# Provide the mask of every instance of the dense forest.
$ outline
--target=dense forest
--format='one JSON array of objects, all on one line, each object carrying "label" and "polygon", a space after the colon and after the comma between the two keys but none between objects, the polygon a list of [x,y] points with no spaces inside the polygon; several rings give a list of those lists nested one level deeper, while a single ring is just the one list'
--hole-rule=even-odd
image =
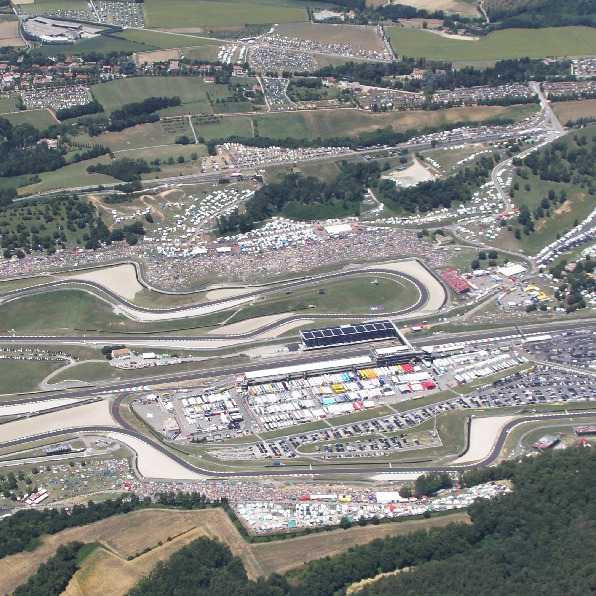
[{"label": "dense forest", "polygon": [[87,173],[98,173],[105,174],[126,182],[131,182],[136,180],[140,180],[140,174],[147,173],[160,170],[158,168],[150,165],[143,159],[122,158],[106,164],[95,164],[87,167]]},{"label": "dense forest", "polygon": [[202,537],[195,540],[175,553],[168,561],[158,563],[148,576],[140,581],[135,588],[128,592],[128,596],[162,596],[166,595],[205,596],[223,595],[262,596],[282,596],[287,593],[287,583],[277,576],[257,583],[249,582],[241,558],[232,556],[229,547],[216,540]]},{"label": "dense forest", "polygon": [[61,121],[68,119],[96,113],[103,112],[104,108],[95,98],[93,100],[85,104],[67,107],[56,110],[55,114],[57,119]]},{"label": "dense forest", "polygon": [[304,177],[299,174],[288,174],[280,182],[266,185],[261,188],[247,201],[244,212],[240,213],[237,209],[227,217],[223,216],[218,219],[218,227],[220,234],[227,234],[248,231],[271,216],[281,213],[294,219],[306,220],[319,219],[357,214],[366,188],[372,178],[380,174],[380,169],[377,163],[362,163],[344,162],[339,173],[332,182],[327,183],[312,177]]},{"label": "dense forest", "polygon": [[538,28],[582,25],[592,27],[596,26],[596,0],[487,0],[484,5],[491,22],[497,22],[498,28]]},{"label": "dense forest", "polygon": [[482,156],[472,165],[465,168],[450,178],[421,183],[411,188],[398,188],[392,180],[380,178],[382,171],[377,162],[360,163],[343,162],[336,178],[327,183],[312,177],[304,177],[300,174],[288,174],[279,182],[263,186],[247,202],[242,212],[237,209],[228,216],[218,218],[218,231],[222,236],[250,230],[273,215],[281,214],[288,218],[300,220],[311,220],[359,214],[361,202],[367,187],[373,187],[378,191],[380,199],[390,208],[399,213],[410,213],[423,212],[442,207],[450,207],[455,203],[464,203],[471,199],[473,192],[488,179],[496,161],[494,156]]},{"label": "dense forest", "polygon": [[0,117],[0,137],[4,140],[0,141],[0,177],[16,176],[26,174],[33,174],[57,169],[67,164],[60,150],[49,148],[46,142],[38,142],[43,138],[41,132],[29,124],[21,124],[14,126],[6,119]]},{"label": "dense forest", "polygon": [[[179,96],[171,97],[150,97],[140,102],[134,102],[126,104],[112,111],[108,117],[96,113],[103,111],[103,107],[97,102],[93,102],[84,105],[90,106],[89,112],[83,110],[82,117],[77,120],[77,125],[86,127],[90,136],[96,136],[106,131],[110,132],[119,131],[141,124],[158,122],[160,118],[155,112],[166,108],[180,105],[181,101]],[[69,112],[66,117],[72,117]]]}]

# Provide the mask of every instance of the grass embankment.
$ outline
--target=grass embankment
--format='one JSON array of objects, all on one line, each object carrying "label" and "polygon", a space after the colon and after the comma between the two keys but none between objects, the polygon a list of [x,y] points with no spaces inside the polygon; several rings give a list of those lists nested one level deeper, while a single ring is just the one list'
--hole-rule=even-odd
[{"label": "grass embankment", "polygon": [[51,373],[58,370],[66,364],[66,362],[38,361],[26,361],[20,360],[2,359],[0,362],[0,394],[11,394],[29,392],[39,389],[39,383],[47,376]]}]

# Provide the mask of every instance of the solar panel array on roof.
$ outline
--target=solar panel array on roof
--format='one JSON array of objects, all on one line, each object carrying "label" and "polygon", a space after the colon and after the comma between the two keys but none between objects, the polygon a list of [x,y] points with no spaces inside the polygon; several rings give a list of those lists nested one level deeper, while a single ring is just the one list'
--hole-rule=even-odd
[{"label": "solar panel array on roof", "polygon": [[302,341],[307,349],[318,348],[376,340],[397,337],[398,333],[392,322],[387,320],[350,325],[344,325],[317,329],[313,329],[301,331]]}]

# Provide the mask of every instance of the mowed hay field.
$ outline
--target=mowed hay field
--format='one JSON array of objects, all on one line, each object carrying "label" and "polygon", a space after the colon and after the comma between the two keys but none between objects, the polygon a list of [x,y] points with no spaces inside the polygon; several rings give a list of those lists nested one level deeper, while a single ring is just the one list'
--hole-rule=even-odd
[{"label": "mowed hay field", "polygon": [[311,40],[326,43],[334,43],[358,46],[368,50],[383,50],[383,43],[376,31],[375,27],[369,26],[334,24],[316,24],[309,22],[303,23],[280,24],[276,29],[276,33],[289,37]]},{"label": "mowed hay field", "polygon": [[596,99],[588,99],[588,100],[557,102],[551,102],[552,109],[561,122],[564,126],[569,120],[575,120],[587,117],[596,117]]},{"label": "mowed hay field", "polygon": [[326,138],[341,136],[348,136],[392,125],[395,131],[402,131],[462,121],[480,121],[492,118],[509,118],[520,120],[536,112],[538,108],[534,105],[506,107],[492,106],[464,107],[433,111],[388,112],[380,114],[374,114],[348,109],[309,111],[280,114],[264,114],[256,117],[260,136],[265,137],[282,138],[290,135],[297,138],[318,137]]},{"label": "mowed hay field", "polygon": [[0,22],[0,45],[5,46],[21,46],[25,45],[24,40],[20,37],[18,28],[19,24],[17,21]]},{"label": "mowed hay field", "polygon": [[[374,526],[356,527],[346,530],[338,530],[270,543],[250,544],[245,542],[223,509],[184,511],[150,509],[113,517],[79,528],[71,528],[52,536],[44,536],[40,547],[29,553],[19,553],[0,560],[0,575],[4,592],[9,593],[25,581],[45,561],[54,554],[59,545],[73,540],[102,543],[103,547],[93,552],[85,561],[65,592],[72,595],[99,596],[124,594],[159,562],[167,559],[176,551],[201,535],[216,538],[227,544],[234,555],[241,557],[249,578],[254,579],[276,572],[282,573],[314,559],[336,554],[352,546],[369,542],[373,539],[404,534],[417,529],[444,526],[453,522],[471,523],[468,514],[461,512],[433,519],[412,520]],[[147,548],[152,549],[147,553],[136,556]]]},{"label": "mowed hay field", "polygon": [[533,58],[584,55],[596,54],[596,29],[585,27],[567,27],[540,29],[511,29],[496,31],[478,40],[458,40],[445,38],[432,33],[400,27],[387,27],[386,31],[394,50],[399,56],[422,57],[432,60],[454,62],[470,62],[528,57]]},{"label": "mowed hay field", "polygon": [[477,17],[480,14],[476,8],[477,1],[473,0],[465,0],[461,1],[453,0],[408,0],[407,5],[412,6],[418,9],[425,9],[431,12],[442,10],[451,13],[457,13],[463,16]]},{"label": "mowed hay field", "polygon": [[[182,102],[180,106],[160,110],[159,114],[204,113],[212,113],[212,109],[207,97],[207,86],[200,77],[190,77],[174,76],[172,77],[136,77],[111,81],[91,86],[92,95],[104,106],[104,110],[108,113],[124,104],[141,100],[148,97],[179,96]],[[218,92],[220,87],[224,87],[227,94],[227,85],[212,85],[210,87],[212,94]]]},{"label": "mowed hay field", "polygon": [[185,27],[191,24],[195,27],[223,27],[250,24],[294,22],[300,22],[309,20],[305,5],[301,7],[299,2],[286,2],[286,7],[278,3],[241,1],[237,2],[222,2],[186,0],[169,0],[165,3],[161,0],[145,0],[143,7],[147,26],[151,28],[170,28]]}]

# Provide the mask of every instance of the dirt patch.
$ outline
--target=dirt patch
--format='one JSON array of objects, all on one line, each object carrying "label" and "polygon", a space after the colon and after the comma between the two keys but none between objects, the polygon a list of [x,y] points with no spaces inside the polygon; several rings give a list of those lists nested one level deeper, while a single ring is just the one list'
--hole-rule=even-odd
[{"label": "dirt patch", "polygon": [[2,435],[4,442],[30,436],[34,433],[43,433],[68,428],[95,425],[115,425],[110,413],[108,401],[104,400],[80,406],[66,410],[48,413],[36,417],[34,424],[27,418],[4,424],[2,428]]},{"label": "dirt patch", "polygon": [[437,177],[428,169],[416,158],[415,158],[412,164],[408,167],[401,171],[397,170],[385,177],[398,182],[400,186],[408,187],[416,185],[421,182],[434,180]]},{"label": "dirt patch", "polygon": [[516,419],[516,416],[494,416],[483,418],[474,418],[471,424],[470,441],[469,448],[466,454],[452,462],[455,464],[467,463],[482,460],[490,454],[497,439],[503,427],[512,420]]},{"label": "dirt patch", "polygon": [[143,290],[143,286],[138,282],[134,266],[130,264],[124,264],[111,267],[103,268],[68,277],[67,279],[90,281],[100,284],[119,295],[129,300],[133,299],[137,292]]},{"label": "dirt patch", "polygon": [[[291,315],[293,313],[289,312],[287,313],[281,313],[253,318],[220,327],[208,332],[208,334],[223,335],[239,335],[251,332],[270,324],[274,323]],[[301,321],[300,324],[304,324]]]},{"label": "dirt patch", "polygon": [[170,60],[178,60],[180,55],[179,50],[175,49],[171,49],[169,50],[158,50],[145,52],[141,52],[133,54],[133,57],[136,63],[141,64],[145,62],[162,62]]},{"label": "dirt patch", "polygon": [[382,578],[389,576],[397,575],[411,570],[410,566],[405,568],[389,572],[379,574],[373,578],[364,579],[348,587],[346,591],[346,596],[350,596],[358,592],[367,585],[373,583]]},{"label": "dirt patch", "polygon": [[408,520],[376,526],[357,527],[346,530],[336,530],[322,534],[310,535],[280,542],[258,544],[251,547],[258,559],[269,573],[277,572],[284,573],[289,570],[300,566],[312,560],[340,553],[353,546],[367,543],[375,539],[404,534],[415,530],[433,527],[442,527],[454,522],[471,523],[469,516],[462,512],[438,518],[421,520]]}]

